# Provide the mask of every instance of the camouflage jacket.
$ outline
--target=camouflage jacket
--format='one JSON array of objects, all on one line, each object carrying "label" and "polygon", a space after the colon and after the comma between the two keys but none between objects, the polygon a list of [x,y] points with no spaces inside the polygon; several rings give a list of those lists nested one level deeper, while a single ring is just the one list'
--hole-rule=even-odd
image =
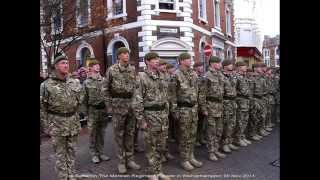
[{"label": "camouflage jacket", "polygon": [[238,109],[242,111],[248,111],[249,109],[250,103],[249,99],[250,95],[250,81],[248,77],[244,74],[237,73],[237,82],[236,86],[237,94],[237,99]]},{"label": "camouflage jacket", "polygon": [[[204,103],[200,103],[200,108],[203,113],[208,112],[207,101],[210,99],[212,99],[222,103],[224,91],[224,80],[225,82],[224,75],[219,71],[214,70],[211,68],[209,68],[208,72],[204,75],[203,82],[200,88],[200,95],[199,99]],[[221,108],[217,110],[220,114],[222,112],[222,108]]]},{"label": "camouflage jacket", "polygon": [[[123,103],[130,104],[134,91],[136,84],[136,76],[135,67],[130,65],[126,67],[122,66],[118,63],[113,65],[108,69],[106,73],[106,77],[103,83],[103,87],[105,104],[108,107],[116,106],[120,105],[119,106]],[[123,97],[127,97],[124,99],[117,99],[117,102],[113,102],[114,97],[115,98],[120,98]]]},{"label": "camouflage jacket", "polygon": [[237,95],[237,91],[236,87],[237,83],[237,77],[233,74],[229,74],[223,71],[224,77],[225,77],[224,86],[224,98],[235,98]]},{"label": "camouflage jacket", "polygon": [[104,105],[103,93],[103,89],[102,87],[104,78],[99,74],[95,74],[97,75],[91,75],[84,81],[83,86],[85,90],[84,103],[85,109],[86,107],[86,112],[88,112],[88,108],[91,106],[92,106],[96,107],[101,106],[102,102]]},{"label": "camouflage jacket", "polygon": [[145,119],[144,110],[146,108],[157,108],[165,106],[165,108],[168,108],[167,89],[167,84],[166,80],[162,74],[160,72],[154,73],[150,71],[146,70],[145,72],[140,72],[138,77],[137,80],[137,86],[134,92],[133,105],[134,115],[135,113],[136,118],[140,123]]},{"label": "camouflage jacket", "polygon": [[276,92],[275,91],[274,97],[275,95],[275,102],[276,104],[280,104],[280,77],[277,75],[276,74],[273,78],[274,87]]},{"label": "camouflage jacket", "polygon": [[263,98],[261,97],[267,94],[266,81],[264,77],[263,76],[263,75],[256,74],[252,76],[253,86],[253,92],[252,92],[254,97],[256,97]]},{"label": "camouflage jacket", "polygon": [[[80,106],[83,102],[84,96],[84,91],[80,83],[76,80],[72,78],[68,77],[64,80],[58,79],[55,73],[52,73],[48,79],[41,84],[40,89],[40,103],[43,116],[43,123],[47,129],[48,128],[51,135],[65,136],[78,134],[80,129],[80,125],[78,113],[77,113]],[[66,117],[58,115],[56,113],[72,113],[75,112],[74,115]]]}]

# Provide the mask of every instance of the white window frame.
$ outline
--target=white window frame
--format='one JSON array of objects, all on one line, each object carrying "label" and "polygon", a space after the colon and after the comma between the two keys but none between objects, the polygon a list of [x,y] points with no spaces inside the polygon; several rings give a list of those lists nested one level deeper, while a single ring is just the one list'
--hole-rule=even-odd
[{"label": "white window frame", "polygon": [[179,0],[174,0],[174,10],[164,9],[160,9],[159,6],[159,2],[160,4],[159,0],[155,0],[155,11],[159,13],[160,12],[175,13],[180,13],[181,11],[179,10],[178,1]]},{"label": "white window frame", "polygon": [[231,11],[229,7],[227,7],[226,10],[226,34],[231,37],[232,37],[231,30],[232,26],[231,25]]},{"label": "white window frame", "polygon": [[91,25],[91,0],[88,0],[88,19],[87,23],[85,23],[81,22],[81,15],[79,11],[80,9],[80,1],[83,1],[81,0],[77,0],[76,9],[77,25],[78,29],[80,27],[84,27],[89,25],[90,23]]},{"label": "white window frame", "polygon": [[[206,0],[198,0],[198,16],[199,20],[204,21],[202,22],[208,23],[207,18],[207,11]],[[203,4],[203,8],[202,6],[203,10],[203,17],[201,17],[200,12],[201,11],[200,6],[200,2],[204,3]]]},{"label": "white window frame", "polygon": [[[214,10],[214,25],[217,30],[221,31],[221,23],[220,8],[220,0],[214,0],[213,6]],[[219,4],[219,8],[217,8],[216,7],[216,3]],[[216,18],[216,14],[217,16],[219,18]],[[216,20],[218,19],[218,24]],[[216,10],[218,9],[218,13]]]},{"label": "white window frame", "polygon": [[122,9],[123,7],[123,12],[122,14],[114,15],[113,12],[113,0],[107,0],[107,11],[108,15],[107,16],[107,20],[115,19],[125,17],[127,16],[126,5],[126,0],[122,0],[123,2],[122,1],[123,6]]},{"label": "white window frame", "polygon": [[53,18],[53,14],[51,17],[51,34],[53,35],[57,34],[62,33],[64,27],[63,26],[63,0],[60,5],[61,13],[61,21],[60,19],[61,25],[60,25],[61,27],[59,31],[56,31],[55,29],[54,20]]}]

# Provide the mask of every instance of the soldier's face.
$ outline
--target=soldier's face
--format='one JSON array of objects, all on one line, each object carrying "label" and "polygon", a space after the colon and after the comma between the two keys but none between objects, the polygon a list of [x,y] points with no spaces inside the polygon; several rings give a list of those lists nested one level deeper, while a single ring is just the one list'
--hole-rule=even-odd
[{"label": "soldier's face", "polygon": [[226,70],[231,71],[233,70],[233,65],[231,64],[227,66],[225,66],[225,68]]},{"label": "soldier's face", "polygon": [[159,70],[162,72],[165,72],[166,70],[166,65],[164,64],[159,66]]},{"label": "soldier's face", "polygon": [[175,68],[170,68],[169,70],[168,68],[168,73],[171,74],[173,74],[175,70]]},{"label": "soldier's face", "polygon": [[196,66],[196,71],[200,74],[201,74],[205,71],[204,70],[203,66],[198,66],[197,68]]},{"label": "soldier's face", "polygon": [[121,63],[125,65],[127,65],[129,61],[129,53],[122,53],[118,55],[118,58],[120,62]]},{"label": "soldier's face", "polygon": [[100,72],[100,65],[98,64],[96,64],[91,67],[91,71],[96,72]]},{"label": "soldier's face", "polygon": [[248,71],[247,70],[247,66],[240,66],[239,69],[239,71],[244,72]]},{"label": "soldier's face", "polygon": [[185,59],[181,61],[181,65],[186,66],[184,67],[190,68],[191,66],[191,59]]},{"label": "soldier's face", "polygon": [[152,59],[148,61],[146,61],[148,66],[148,68],[155,70],[157,70],[159,67],[159,59]]},{"label": "soldier's face", "polygon": [[222,66],[222,64],[220,63],[212,63],[213,68],[217,70],[220,70]]},{"label": "soldier's face", "polygon": [[55,66],[55,69],[60,73],[64,75],[68,74],[69,70],[69,64],[67,60],[63,60],[59,61]]}]

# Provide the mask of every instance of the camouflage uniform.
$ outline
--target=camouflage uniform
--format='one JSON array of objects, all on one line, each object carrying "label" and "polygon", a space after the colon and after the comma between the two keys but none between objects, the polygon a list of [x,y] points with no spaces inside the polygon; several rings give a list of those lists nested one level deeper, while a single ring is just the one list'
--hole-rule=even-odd
[{"label": "camouflage uniform", "polygon": [[266,120],[266,127],[271,127],[272,125],[272,110],[275,105],[275,102],[274,95],[276,92],[276,90],[273,82],[273,78],[271,76],[267,76],[266,78],[267,88],[267,93],[266,97],[268,98],[267,113]]},{"label": "camouflage uniform", "polygon": [[265,74],[260,74],[262,75],[259,75],[261,79],[262,87],[262,97],[264,104],[262,109],[264,112],[265,116],[259,124],[258,122],[258,130],[259,134],[263,136],[265,135],[264,133],[267,127],[266,125],[268,116],[269,116],[270,112],[270,102],[268,94],[269,92],[269,84],[267,78]]},{"label": "camouflage uniform", "polygon": [[276,91],[274,95],[275,101],[274,113],[274,117],[276,122],[280,122],[280,79],[279,74],[275,74],[273,84],[274,82],[275,91]]},{"label": "camouflage uniform", "polygon": [[118,149],[117,155],[119,159],[119,164],[123,165],[127,165],[128,162],[133,161],[134,149],[134,136],[135,130],[136,120],[133,116],[132,107],[132,99],[136,82],[136,74],[134,66],[129,65],[126,67],[120,65],[120,62],[111,66],[107,71],[105,80],[103,84],[103,88],[105,93],[105,103],[106,107],[112,107],[113,121],[113,130],[115,139]]},{"label": "camouflage uniform", "polygon": [[88,116],[88,126],[91,131],[89,142],[90,143],[89,147],[91,155],[99,157],[104,154],[103,152],[104,144],[104,140],[105,130],[107,126],[107,122],[104,117],[105,115],[105,105],[102,92],[102,87],[103,77],[99,74],[94,74],[96,75],[91,75],[84,81],[83,85],[86,93],[84,102],[86,110],[85,114],[89,115]]},{"label": "camouflage uniform", "polygon": [[233,135],[236,124],[236,116],[237,108],[236,97],[237,93],[236,88],[236,81],[237,83],[236,77],[232,74],[227,74],[225,71],[224,74],[225,78],[224,85],[223,108],[223,120],[224,124],[223,131],[222,144],[225,145],[229,145],[233,143]]},{"label": "camouflage uniform", "polygon": [[133,101],[134,112],[137,119],[140,124],[145,121],[148,125],[144,132],[146,155],[150,167],[149,172],[152,174],[157,174],[161,173],[162,169],[161,161],[162,159],[163,153],[165,150],[166,141],[168,134],[168,108],[169,106],[167,100],[167,89],[165,80],[163,76],[161,76],[159,72],[153,73],[150,71],[146,70],[146,72],[140,72],[139,75],[137,88],[136,88]]},{"label": "camouflage uniform", "polygon": [[206,102],[202,105],[201,103],[201,110],[208,113],[207,122],[207,146],[209,154],[215,153],[219,150],[220,142],[222,137],[223,129],[223,105],[224,83],[225,80],[223,75],[220,70],[215,70],[210,67],[208,71],[205,75],[205,81],[203,87],[200,88],[200,98]]},{"label": "camouflage uniform", "polygon": [[[201,108],[204,105],[198,104],[198,119],[197,136],[197,142],[201,143],[205,143],[206,139],[207,128],[208,124],[206,118],[203,114],[203,112]],[[199,91],[199,97],[198,102],[201,102],[201,95],[200,93],[202,92],[201,89],[204,88],[205,88],[206,81],[204,75],[200,76],[198,76],[198,83]],[[202,102],[206,102],[204,101],[202,100]]]},{"label": "camouflage uniform", "polygon": [[237,96],[236,100],[238,108],[237,109],[237,114],[236,119],[237,119],[235,135],[236,139],[236,141],[244,140],[246,138],[245,137],[244,133],[247,127],[249,118],[249,112],[250,102],[249,98],[250,94],[250,83],[248,77],[244,74],[240,74],[240,72],[237,76],[237,85],[236,83]]},{"label": "camouflage uniform", "polygon": [[84,94],[82,87],[79,82],[73,79],[68,77],[64,80],[58,79],[54,72],[49,78],[41,84],[40,91],[40,95],[41,107],[43,118],[43,123],[46,128],[48,128],[52,141],[56,157],[56,170],[60,179],[66,180],[71,178],[69,176],[75,175],[75,151],[77,139],[80,131],[80,124],[79,117],[77,112],[79,107],[83,100]]},{"label": "camouflage uniform", "polygon": [[175,89],[175,94],[174,98],[175,98],[173,105],[175,110],[176,116],[179,122],[179,138],[178,136],[179,142],[179,148],[180,156],[183,162],[187,162],[194,158],[194,146],[196,141],[196,137],[198,118],[198,103],[197,105],[198,97],[198,91],[197,74],[190,69],[185,71],[178,69],[175,73],[175,80],[176,84]]}]

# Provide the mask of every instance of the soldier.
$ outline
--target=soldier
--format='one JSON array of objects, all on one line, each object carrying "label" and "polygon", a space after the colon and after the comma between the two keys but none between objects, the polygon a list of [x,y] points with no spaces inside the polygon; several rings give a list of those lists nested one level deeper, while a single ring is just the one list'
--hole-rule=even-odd
[{"label": "soldier", "polygon": [[223,105],[224,83],[224,76],[221,72],[221,59],[217,57],[213,56],[209,58],[209,69],[204,77],[205,82],[203,84],[203,88],[200,88],[200,99],[205,103],[200,104],[202,113],[206,117],[207,121],[207,129],[206,133],[207,139],[207,145],[209,156],[209,160],[214,161],[218,160],[217,156],[220,158],[224,158],[227,156],[219,151],[220,147],[220,143],[223,131],[223,117],[222,119],[223,111]]},{"label": "soldier", "polygon": [[167,110],[169,107],[167,99],[167,93],[166,80],[162,74],[158,71],[159,61],[159,57],[157,53],[151,52],[146,54],[144,58],[147,65],[147,69],[143,72],[139,73],[138,81],[138,85],[135,91],[133,102],[134,106],[134,111],[141,128],[145,130],[144,133],[146,149],[146,155],[152,176],[149,177],[149,179],[157,180],[159,175],[160,179],[165,179],[169,180],[170,178],[164,175],[162,171],[162,160],[163,152],[165,148],[167,136],[168,126],[167,127],[168,115]]},{"label": "soldier", "polygon": [[267,68],[266,64],[262,63],[261,66],[262,71],[261,72],[260,76],[262,77],[264,81],[263,86],[263,96],[264,104],[263,109],[265,112],[266,116],[263,120],[259,126],[259,131],[260,135],[265,136],[269,135],[271,133],[267,132],[273,130],[271,129],[267,129],[267,121],[268,121],[271,110],[270,101],[268,94],[269,94],[269,84],[268,79],[266,74],[267,70]]},{"label": "soldier", "polygon": [[113,119],[113,129],[116,145],[117,143],[118,149],[117,155],[119,159],[118,170],[120,174],[127,173],[127,167],[137,170],[141,168],[134,160],[134,140],[135,126],[136,124],[134,116],[133,118],[132,105],[132,99],[136,83],[136,74],[134,66],[129,65],[129,50],[124,47],[120,47],[117,52],[118,63],[111,66],[107,71],[105,80],[103,84],[103,88],[105,92],[105,104],[107,108],[107,113],[112,113]]},{"label": "soldier", "polygon": [[[163,78],[165,83],[166,92],[165,96],[167,99],[167,103],[169,104],[169,85],[171,78],[170,80],[170,75],[167,71],[167,65],[168,63],[164,60],[160,59],[159,61],[159,65],[158,69],[160,73],[160,74]],[[165,145],[164,154],[162,157],[162,162],[166,162],[169,160],[173,160],[174,158],[174,156],[169,153],[169,146],[168,148],[169,140],[169,120],[170,104],[169,106],[168,104],[168,109],[166,109],[167,116],[168,118],[166,122],[165,120],[165,125],[166,129],[168,129],[166,132],[168,134],[164,137],[168,137],[165,142],[166,143]]]},{"label": "soldier", "polygon": [[277,69],[275,73],[274,80],[274,84],[276,91],[275,95],[273,96],[275,96],[275,100],[274,115],[275,121],[273,122],[278,122],[279,124],[280,120],[280,69]]},{"label": "soldier", "polygon": [[[201,144],[206,144],[206,133],[207,121],[204,119],[207,117],[203,116],[203,115],[200,109],[198,109],[198,120],[197,135],[196,146],[201,146]],[[196,73],[197,73],[198,77],[198,82],[199,90],[202,86],[202,84],[200,83],[204,82],[204,68],[202,63],[200,62],[198,62],[193,65],[193,68]],[[201,106],[199,104],[198,108]]]},{"label": "soldier", "polygon": [[224,123],[222,139],[222,148],[224,152],[229,153],[232,151],[230,150],[236,150],[240,148],[234,145],[233,144],[233,137],[234,131],[236,124],[236,114],[237,110],[236,95],[237,97],[236,84],[237,80],[233,73],[233,66],[232,61],[228,60],[224,60],[222,63],[223,69],[223,73],[225,77],[224,85],[223,106],[223,121]]},{"label": "soldier", "polygon": [[236,144],[240,145],[241,146],[246,146],[252,143],[245,136],[245,131],[247,127],[249,116],[249,112],[250,102],[249,98],[250,92],[250,87],[249,80],[246,75],[247,67],[246,63],[242,61],[240,61],[236,63],[236,64],[238,72],[237,75],[237,85],[236,83],[237,96],[236,100],[238,108],[237,109],[237,114],[236,119],[237,119],[235,135],[236,141],[235,139]]},{"label": "soldier", "polygon": [[275,104],[274,93],[275,95],[276,91],[273,81],[274,81],[272,70],[273,69],[269,67],[266,71],[266,76],[268,91],[267,97],[268,99],[268,108],[267,113],[266,126],[266,130],[268,131],[272,131],[272,127],[275,125],[272,122],[272,111]]},{"label": "soldier", "polygon": [[63,56],[59,56],[54,59],[54,67],[55,69],[48,79],[41,84],[40,93],[41,110],[43,111],[43,122],[46,128],[48,128],[51,138],[56,157],[56,169],[59,179],[64,180],[76,179],[75,177],[75,148],[80,129],[79,117],[77,112],[79,107],[82,103],[84,95],[84,92],[79,82],[69,77],[69,64],[67,58]]},{"label": "soldier", "polygon": [[179,121],[179,149],[181,160],[182,160],[180,164],[185,170],[190,171],[194,169],[194,167],[201,167],[203,163],[195,159],[194,154],[194,147],[196,139],[196,135],[198,119],[198,113],[197,115],[198,105],[198,91],[197,74],[191,70],[191,58],[190,54],[186,53],[181,53],[179,56],[179,61],[180,67],[175,73],[174,80],[176,83],[174,90],[175,93],[173,103],[173,107],[175,114],[176,119]]},{"label": "soldier", "polygon": [[83,84],[86,93],[85,94],[84,103],[85,109],[85,113],[88,117],[88,126],[91,131],[90,136],[89,143],[90,143],[89,147],[92,158],[92,163],[99,163],[100,160],[107,161],[111,159],[103,154],[104,140],[105,130],[108,123],[105,119],[105,105],[102,92],[102,83],[104,78],[100,74],[100,66],[98,60],[94,60],[89,63],[89,68],[90,74]]}]

